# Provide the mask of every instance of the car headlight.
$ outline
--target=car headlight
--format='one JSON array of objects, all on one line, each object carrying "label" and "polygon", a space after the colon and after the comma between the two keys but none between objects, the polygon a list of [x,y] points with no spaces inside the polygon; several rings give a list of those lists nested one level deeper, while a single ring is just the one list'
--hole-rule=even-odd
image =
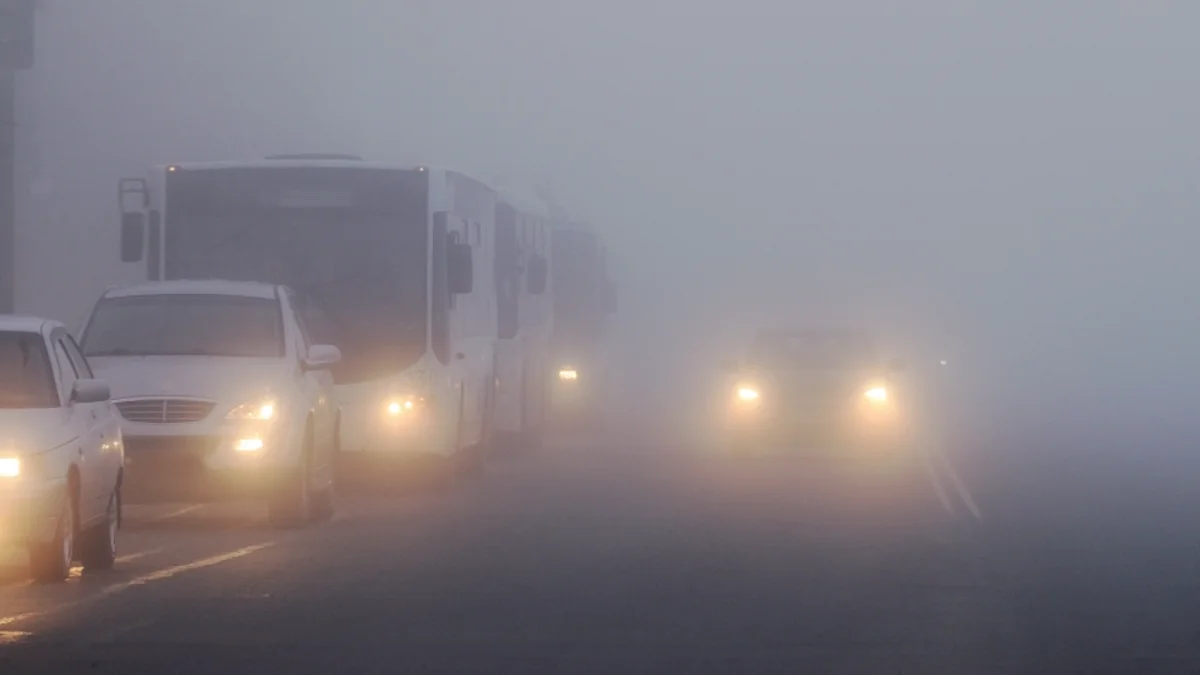
[{"label": "car headlight", "polygon": [[874,402],[885,402],[888,398],[888,393],[885,387],[881,386],[874,386],[869,388],[864,392],[864,396],[868,399]]},{"label": "car headlight", "polygon": [[0,478],[18,478],[21,474],[21,463],[20,458],[14,457],[0,457]]},{"label": "car headlight", "polygon": [[411,395],[388,397],[383,406],[383,411],[384,415],[390,418],[399,418],[414,414],[422,408],[425,402],[424,397]]},{"label": "car headlight", "polygon": [[277,402],[271,398],[262,398],[244,403],[234,408],[226,415],[226,419],[233,420],[253,420],[268,421],[276,418],[279,413]]},{"label": "car headlight", "polygon": [[736,395],[739,400],[745,402],[753,402],[759,400],[760,394],[756,388],[744,385],[738,387],[736,391]]},{"label": "car headlight", "polygon": [[564,367],[558,371],[558,379],[562,381],[574,381],[578,379],[578,373],[576,369],[572,367]]}]

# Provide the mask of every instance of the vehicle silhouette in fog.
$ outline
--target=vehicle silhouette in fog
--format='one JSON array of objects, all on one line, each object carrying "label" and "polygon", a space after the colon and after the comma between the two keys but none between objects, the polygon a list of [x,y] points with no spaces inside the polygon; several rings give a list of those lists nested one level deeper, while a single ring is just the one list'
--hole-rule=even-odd
[{"label": "vehicle silhouette in fog", "polygon": [[0,547],[15,545],[28,549],[32,577],[46,583],[66,580],[76,558],[89,570],[104,570],[114,566],[122,506],[123,448],[121,432],[106,382],[94,378],[89,364],[63,325],[42,318],[0,316],[0,421],[6,432],[6,443],[0,446]]},{"label": "vehicle silhouette in fog", "polygon": [[126,484],[131,497],[183,501],[214,499],[227,495],[262,494],[267,498],[269,515],[276,524],[295,524],[332,516],[338,416],[330,370],[341,358],[337,347],[313,342],[295,308],[291,291],[285,287],[247,282],[213,281],[147,282],[108,290],[93,307],[82,334],[83,351],[112,387],[115,406],[121,415],[127,456]]},{"label": "vehicle silhouette in fog", "polygon": [[753,338],[744,360],[727,362],[722,404],[727,440],[738,449],[780,442],[792,445],[820,445],[828,447],[896,446],[905,440],[908,429],[907,399],[897,381],[905,366],[899,359],[883,360],[873,339],[864,332],[838,328],[788,328],[762,330]]}]

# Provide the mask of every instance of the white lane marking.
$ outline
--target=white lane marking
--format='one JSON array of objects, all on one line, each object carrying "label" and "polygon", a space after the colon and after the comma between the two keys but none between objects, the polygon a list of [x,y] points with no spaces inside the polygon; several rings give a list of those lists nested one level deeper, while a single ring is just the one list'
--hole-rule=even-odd
[{"label": "white lane marking", "polygon": [[195,504],[184,507],[160,516],[155,517],[148,520],[151,523],[157,523],[175,518],[201,509],[205,505],[199,504]]},{"label": "white lane marking", "polygon": [[116,558],[116,563],[123,564],[142,558],[159,554],[166,550],[165,546],[157,548],[151,549],[148,550],[129,554]]},{"label": "white lane marking", "polygon": [[952,483],[960,497],[977,520],[982,521],[982,516],[980,511],[959,475],[950,463],[948,458],[939,447],[935,452],[949,475]]},{"label": "white lane marking", "polygon": [[938,474],[936,467],[932,463],[929,452],[921,449],[919,452],[928,477],[939,500],[946,511],[952,516],[954,512],[953,506],[937,474]]},{"label": "white lane marking", "polygon": [[275,545],[275,542],[265,542],[260,544],[249,546],[226,553],[167,568],[139,576],[133,579],[106,587],[94,594],[78,600],[61,604],[39,611],[32,611],[0,618],[0,627],[42,617],[68,609],[75,608],[125,591],[133,587],[171,578],[180,574],[213,566],[246,556]]}]

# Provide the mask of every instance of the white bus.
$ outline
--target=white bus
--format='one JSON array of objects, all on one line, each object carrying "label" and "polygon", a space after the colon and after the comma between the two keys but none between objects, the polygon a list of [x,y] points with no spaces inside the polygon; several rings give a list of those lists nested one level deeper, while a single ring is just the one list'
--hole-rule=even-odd
[{"label": "white bus", "polygon": [[498,325],[497,360],[497,399],[495,422],[498,441],[510,449],[537,448],[540,444],[547,416],[547,386],[551,359],[549,354],[552,316],[552,296],[548,289],[552,227],[549,208],[538,199],[520,197],[502,190],[496,213],[496,257]]},{"label": "white bus", "polygon": [[146,177],[120,181],[122,261],[145,265],[147,279],[215,278],[284,284],[293,290],[314,342],[336,344],[344,354],[335,371],[341,461],[369,458],[374,453],[454,459],[444,465],[476,468],[490,439],[495,396],[496,301],[494,263],[496,195],[488,186],[460,173],[423,167],[376,164],[348,156],[286,155],[263,160],[159,165]]}]

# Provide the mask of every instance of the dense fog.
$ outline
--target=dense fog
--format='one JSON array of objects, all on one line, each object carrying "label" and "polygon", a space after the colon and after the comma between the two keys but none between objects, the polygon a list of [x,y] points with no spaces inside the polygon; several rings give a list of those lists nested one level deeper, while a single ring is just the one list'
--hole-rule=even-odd
[{"label": "dense fog", "polygon": [[917,372],[942,367],[968,419],[999,424],[1016,420],[1095,430],[1188,425],[1197,374],[1194,248],[1200,99],[1193,34],[1200,7],[1180,2],[1018,2],[971,4],[947,0],[735,3],[642,2],[277,0],[185,2],[153,0],[45,0],[39,18],[37,68],[19,74],[18,309],[78,322],[105,284],[137,278],[140,268],[118,262],[116,180],[171,161],[253,158],[276,152],[352,152],[372,159],[453,166],[491,183],[551,184],[564,204],[608,236],[621,300],[610,346],[630,413],[676,414],[759,325],[833,320],[875,326]]}]

